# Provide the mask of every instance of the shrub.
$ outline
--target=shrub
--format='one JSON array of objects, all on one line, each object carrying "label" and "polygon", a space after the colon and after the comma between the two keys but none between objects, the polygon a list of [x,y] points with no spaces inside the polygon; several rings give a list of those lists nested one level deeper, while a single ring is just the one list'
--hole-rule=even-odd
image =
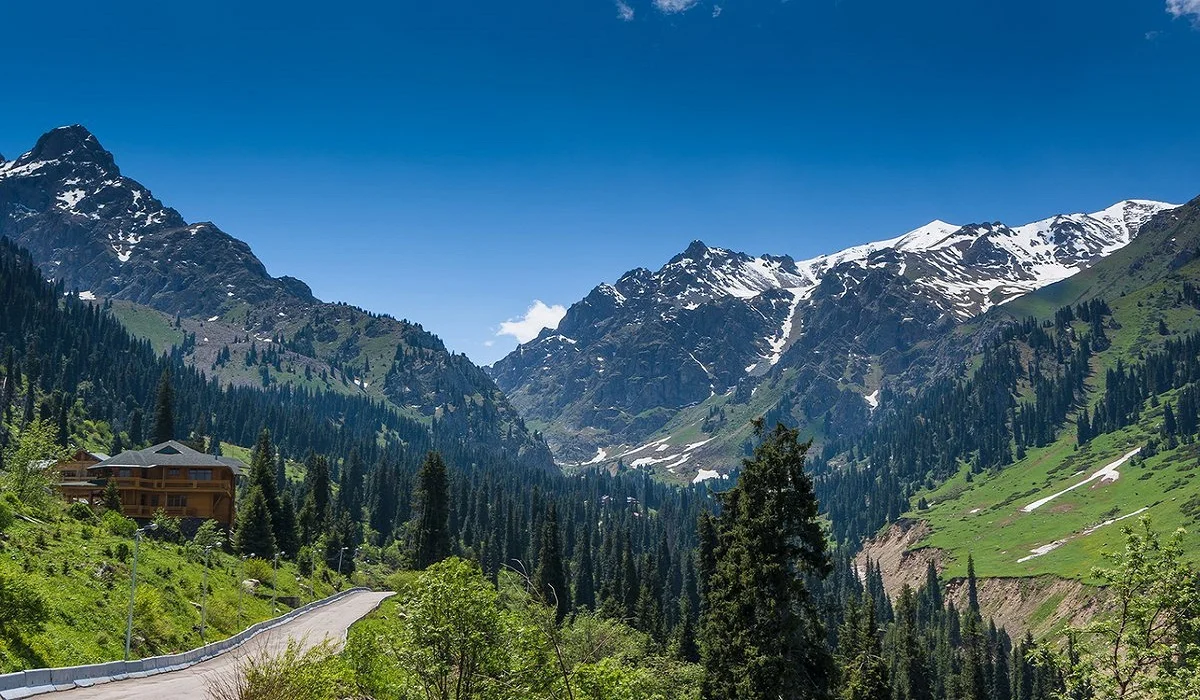
[{"label": "shrub", "polygon": [[0,499],[0,532],[11,526],[15,518],[13,507],[10,504],[7,499]]},{"label": "shrub", "polygon": [[245,568],[244,566],[245,577],[257,580],[268,585],[274,586],[274,571],[272,562],[264,559],[253,558],[245,561]]},{"label": "shrub", "polygon": [[179,519],[167,515],[164,510],[160,508],[155,513],[151,522],[155,525],[155,529],[151,531],[155,539],[171,542],[178,542],[182,540],[182,536]]},{"label": "shrub", "polygon": [[192,543],[201,550],[209,546],[216,546],[225,539],[224,533],[216,521],[210,520],[205,520],[198,528],[193,538]]},{"label": "shrub", "polygon": [[96,518],[95,514],[91,507],[86,503],[79,501],[75,501],[70,504],[67,511],[69,516],[76,520],[83,522],[94,522]]},{"label": "shrub", "polygon": [[117,536],[129,538],[133,537],[137,528],[136,521],[125,517],[115,511],[110,510],[105,512],[102,518],[102,523],[109,532]]},{"label": "shrub", "polygon": [[326,642],[305,652],[296,641],[290,641],[286,650],[276,657],[264,650],[246,659],[234,675],[217,679],[209,690],[210,697],[216,700],[335,700],[356,695],[356,690],[353,675],[343,660],[333,653],[333,648]]},{"label": "shrub", "polygon": [[41,630],[48,615],[48,609],[42,596],[24,580],[0,574],[0,636],[10,639],[18,635],[36,632]]}]

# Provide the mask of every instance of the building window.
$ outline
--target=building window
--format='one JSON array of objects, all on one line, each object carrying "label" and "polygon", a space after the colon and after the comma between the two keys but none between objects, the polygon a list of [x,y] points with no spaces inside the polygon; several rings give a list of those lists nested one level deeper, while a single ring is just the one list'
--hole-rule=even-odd
[{"label": "building window", "polygon": [[181,470],[177,468],[169,468],[167,471],[168,478],[179,478],[181,475]]},{"label": "building window", "polygon": [[127,468],[123,468],[118,470],[117,476],[120,478],[131,478],[133,475],[132,469]]},{"label": "building window", "polygon": [[187,505],[187,495],[167,495],[167,506],[173,508],[185,508]]},{"label": "building window", "polygon": [[208,469],[192,469],[189,473],[190,480],[201,481],[205,481],[212,480],[213,476],[212,470]]}]

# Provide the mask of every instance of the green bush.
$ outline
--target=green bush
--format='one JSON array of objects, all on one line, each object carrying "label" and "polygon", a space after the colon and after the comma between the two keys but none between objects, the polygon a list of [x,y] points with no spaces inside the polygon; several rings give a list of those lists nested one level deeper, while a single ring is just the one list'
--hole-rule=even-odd
[{"label": "green bush", "polygon": [[245,560],[244,570],[246,578],[255,579],[267,585],[274,586],[274,572],[273,565],[271,561],[256,558]]},{"label": "green bush", "polygon": [[122,537],[132,538],[137,530],[137,525],[135,521],[129,518],[124,517],[118,512],[110,510],[105,512],[102,518],[102,522],[106,529],[114,535]]},{"label": "green bush", "polygon": [[170,542],[178,542],[182,541],[182,536],[179,519],[167,515],[164,510],[160,508],[155,513],[153,517],[152,522],[155,527],[152,531],[154,538],[160,540]]},{"label": "green bush", "polygon": [[71,503],[67,510],[69,516],[76,520],[83,522],[94,522],[96,518],[95,514],[91,507],[86,503],[80,501],[76,501]]},{"label": "green bush", "polygon": [[8,503],[7,499],[0,499],[0,532],[11,526],[15,518],[13,507]]}]

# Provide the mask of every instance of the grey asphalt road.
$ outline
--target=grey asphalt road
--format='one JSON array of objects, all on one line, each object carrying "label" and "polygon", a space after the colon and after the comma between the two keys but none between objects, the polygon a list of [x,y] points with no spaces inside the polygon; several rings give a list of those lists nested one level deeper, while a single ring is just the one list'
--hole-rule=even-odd
[{"label": "grey asphalt road", "polygon": [[283,651],[292,639],[308,648],[327,640],[339,645],[344,642],[349,626],[373,610],[392,593],[360,592],[304,615],[282,626],[261,634],[237,649],[186,669],[159,675],[52,693],[44,696],[50,700],[170,700],[176,698],[206,698],[210,684],[216,679],[228,677],[237,672],[242,661],[263,651],[273,654]]}]

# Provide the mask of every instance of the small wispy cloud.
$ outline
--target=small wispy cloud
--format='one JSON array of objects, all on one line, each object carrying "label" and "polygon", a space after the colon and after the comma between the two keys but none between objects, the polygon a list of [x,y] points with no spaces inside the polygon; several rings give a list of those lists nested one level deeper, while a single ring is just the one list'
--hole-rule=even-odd
[{"label": "small wispy cloud", "polygon": [[1200,26],[1200,0],[1167,0],[1166,5],[1167,12],[1175,18],[1191,17],[1192,21]]},{"label": "small wispy cloud", "polygon": [[511,336],[521,343],[525,343],[536,338],[543,328],[556,328],[568,310],[562,305],[549,306],[540,300],[535,300],[523,316],[502,322],[496,336]]},{"label": "small wispy cloud", "polygon": [[699,4],[700,0],[654,0],[655,7],[661,12],[665,14],[676,14],[688,11]]},{"label": "small wispy cloud", "polygon": [[712,18],[716,18],[720,16],[723,10],[723,8],[719,5],[713,5]]},{"label": "small wispy cloud", "polygon": [[628,3],[621,0],[615,0],[617,11],[617,15],[620,20],[627,22],[633,21],[635,17],[635,11]]}]

